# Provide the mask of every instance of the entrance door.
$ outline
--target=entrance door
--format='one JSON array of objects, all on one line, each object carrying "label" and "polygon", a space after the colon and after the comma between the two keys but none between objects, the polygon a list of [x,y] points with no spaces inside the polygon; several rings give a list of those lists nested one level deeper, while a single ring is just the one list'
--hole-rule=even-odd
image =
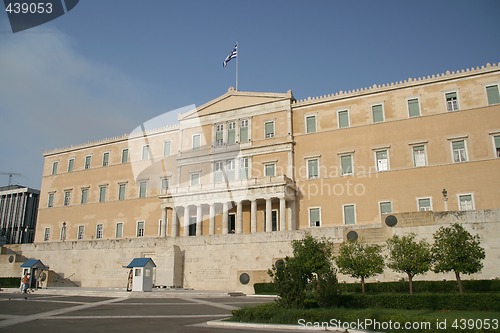
[{"label": "entrance door", "polygon": [[233,214],[229,214],[228,219],[228,233],[233,234],[235,233],[235,225],[236,217],[234,213]]}]

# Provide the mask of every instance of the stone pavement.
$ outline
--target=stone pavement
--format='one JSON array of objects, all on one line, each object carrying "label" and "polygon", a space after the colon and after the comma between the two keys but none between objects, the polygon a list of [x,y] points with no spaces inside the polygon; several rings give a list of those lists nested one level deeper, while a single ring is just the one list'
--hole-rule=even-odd
[{"label": "stone pavement", "polygon": [[270,325],[246,324],[222,322],[221,319],[230,317],[231,310],[272,301],[274,297],[239,296],[231,297],[227,293],[206,291],[158,289],[148,293],[133,293],[118,289],[61,288],[38,290],[25,296],[16,289],[8,289],[0,292],[0,333],[21,333],[25,332],[50,333],[58,332],[73,333],[94,333],[161,332],[200,333],[225,332],[254,332],[305,331],[291,325]]}]

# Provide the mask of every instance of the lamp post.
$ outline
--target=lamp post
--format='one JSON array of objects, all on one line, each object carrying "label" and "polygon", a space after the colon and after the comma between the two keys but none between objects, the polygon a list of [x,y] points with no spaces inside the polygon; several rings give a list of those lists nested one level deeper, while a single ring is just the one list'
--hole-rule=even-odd
[{"label": "lamp post", "polygon": [[65,241],[66,237],[66,222],[63,222],[63,224],[61,232],[61,240],[64,241]]},{"label": "lamp post", "polygon": [[444,211],[448,211],[448,193],[446,189],[443,189],[442,191],[444,206]]}]

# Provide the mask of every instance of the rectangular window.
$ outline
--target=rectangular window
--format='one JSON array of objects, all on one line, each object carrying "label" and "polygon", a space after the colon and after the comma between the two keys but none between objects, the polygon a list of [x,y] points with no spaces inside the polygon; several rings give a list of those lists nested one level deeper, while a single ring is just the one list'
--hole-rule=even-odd
[{"label": "rectangular window", "polygon": [[420,110],[418,97],[414,99],[409,99],[408,101],[408,105],[409,117],[416,117],[420,116]]},{"label": "rectangular window", "polygon": [[385,171],[389,170],[388,153],[388,151],[386,150],[375,151],[376,157],[376,162],[377,170],[380,171]]},{"label": "rectangular window", "polygon": [[43,240],[45,241],[49,241],[50,237],[50,228],[45,228],[44,231],[44,236]]},{"label": "rectangular window", "polygon": [[316,116],[312,115],[314,116],[307,116],[306,119],[306,133],[315,133],[316,131]]},{"label": "rectangular window", "polygon": [[71,190],[68,190],[64,191],[64,206],[69,206],[71,201]]},{"label": "rectangular window", "polygon": [[464,140],[460,140],[458,141],[453,141],[452,144],[453,161],[454,163],[458,163],[467,161],[467,154],[465,146],[465,142]]},{"label": "rectangular window", "polygon": [[[189,217],[188,235],[191,236],[196,236],[196,217]],[[231,221],[231,216],[234,216],[234,214],[230,214],[229,217],[229,221]],[[230,227],[229,230],[230,231],[231,231]]]},{"label": "rectangular window", "polygon": [[105,166],[108,166],[109,164],[109,152],[105,152],[103,155],[103,164],[101,165]]},{"label": "rectangular window", "polygon": [[54,163],[53,161],[52,171],[52,175],[56,175],[58,170],[58,163],[56,160]]},{"label": "rectangular window", "polygon": [[227,144],[230,145],[235,144],[236,142],[236,122],[232,121],[227,123],[228,130],[227,137]]},{"label": "rectangular window", "polygon": [[123,149],[122,151],[122,155],[121,162],[122,164],[127,163],[129,158],[128,157],[129,150],[127,149]]},{"label": "rectangular window", "polygon": [[380,104],[372,106],[372,112],[373,122],[375,123],[384,121],[384,117],[383,108],[382,104]]},{"label": "rectangular window", "polygon": [[412,147],[413,153],[414,166],[417,167],[427,166],[426,157],[425,146],[423,145],[420,145]]},{"label": "rectangular window", "polygon": [[249,159],[247,158],[240,158],[239,162],[240,172],[240,176],[239,174],[240,179],[248,179],[249,175]]},{"label": "rectangular window", "polygon": [[106,201],[106,196],[107,186],[100,186],[99,197],[99,202],[101,202],[101,203]]},{"label": "rectangular window", "polygon": [[54,197],[55,193],[49,193],[48,200],[47,208],[48,207],[53,207],[54,203]]},{"label": "rectangular window", "polygon": [[383,214],[388,214],[393,212],[392,206],[392,202],[380,202],[380,213]]},{"label": "rectangular window", "polygon": [[457,111],[459,108],[457,94],[456,92],[449,92],[451,93],[446,93],[445,96],[447,107],[447,111]]},{"label": "rectangular window", "polygon": [[355,212],[355,205],[344,205],[343,208],[344,224],[347,225],[352,225],[356,223]]},{"label": "rectangular window", "polygon": [[145,227],[145,223],[144,221],[141,221],[137,222],[137,234],[136,232],[137,237],[143,237],[144,235]]},{"label": "rectangular window", "polygon": [[81,226],[78,226],[78,231],[77,238],[78,240],[82,240],[84,239],[85,227],[83,225],[79,225]]},{"label": "rectangular window", "polygon": [[319,177],[319,162],[317,158],[315,159],[311,159],[307,160],[307,169],[308,179],[314,179]]},{"label": "rectangular window", "polygon": [[68,161],[68,172],[73,172],[74,168],[74,164],[75,160],[74,158],[70,159]]},{"label": "rectangular window", "polygon": [[103,224],[97,224],[96,229],[96,239],[102,239],[103,237]]},{"label": "rectangular window", "polygon": [[218,161],[214,162],[214,183],[218,183],[223,181],[223,161]]},{"label": "rectangular window", "polygon": [[320,227],[321,225],[321,213],[320,208],[309,208],[309,226],[312,227]]},{"label": "rectangular window", "polygon": [[195,134],[197,135],[193,135],[192,140],[192,149],[195,150],[200,149],[201,145],[201,138],[200,134]]},{"label": "rectangular window", "polygon": [[125,183],[121,183],[120,185],[119,183],[119,190],[118,199],[121,201],[125,200],[126,192],[126,185]]},{"label": "rectangular window", "polygon": [[168,177],[165,177],[161,178],[161,192],[162,194],[166,194],[169,187],[169,179]]},{"label": "rectangular window", "polygon": [[224,125],[222,124],[218,124],[216,125],[215,142],[215,146],[219,146],[223,145],[224,141]]},{"label": "rectangular window", "polygon": [[88,200],[88,190],[90,189],[86,188],[82,188],[81,191],[81,204],[86,204]]},{"label": "rectangular window", "polygon": [[122,222],[118,222],[116,225],[116,229],[115,236],[117,238],[122,238],[123,236],[123,224]]},{"label": "rectangular window", "polygon": [[496,157],[499,158],[500,158],[500,136],[494,136],[494,141]]},{"label": "rectangular window", "polygon": [[235,175],[236,163],[234,159],[230,160],[227,160],[226,163],[226,173],[227,179],[228,181],[232,181],[235,180]]},{"label": "rectangular window", "polygon": [[165,143],[164,141],[163,153],[165,157],[168,156],[170,156],[171,152],[171,141],[166,141]]},{"label": "rectangular window", "polygon": [[339,128],[346,128],[350,126],[349,113],[349,111],[348,110],[338,111],[338,120]]},{"label": "rectangular window", "polygon": [[194,173],[190,174],[190,185],[192,186],[196,186],[200,184],[200,174],[198,173]]},{"label": "rectangular window", "polygon": [[148,145],[144,145],[142,148],[142,154],[141,158],[144,162],[144,160],[149,160],[150,158],[150,146]]},{"label": "rectangular window", "polygon": [[147,193],[147,181],[140,181],[139,184],[139,198],[145,198]]},{"label": "rectangular window", "polygon": [[241,120],[240,125],[240,143],[245,143],[249,141],[249,123],[248,119],[243,119],[245,120]]},{"label": "rectangular window", "polygon": [[487,98],[488,100],[488,105],[499,104],[500,102],[500,95],[498,85],[492,85],[486,87]]},{"label": "rectangular window", "polygon": [[271,177],[276,175],[276,164],[274,163],[267,163],[269,164],[265,164],[265,176],[267,177]]},{"label": "rectangular window", "polygon": [[352,155],[342,155],[341,158],[341,165],[342,175],[346,175],[353,174],[353,164]]},{"label": "rectangular window", "polygon": [[91,165],[91,162],[92,156],[89,155],[85,157],[85,160],[84,169],[90,169]]},{"label": "rectangular window", "polygon": [[418,204],[418,211],[432,211],[431,198],[420,198],[417,200]]},{"label": "rectangular window", "polygon": [[462,211],[470,210],[474,210],[473,198],[471,194],[468,194],[464,195],[459,195],[459,210]]},{"label": "rectangular window", "polygon": [[273,138],[275,135],[275,128],[274,121],[269,121],[264,124],[265,126],[265,138]]}]

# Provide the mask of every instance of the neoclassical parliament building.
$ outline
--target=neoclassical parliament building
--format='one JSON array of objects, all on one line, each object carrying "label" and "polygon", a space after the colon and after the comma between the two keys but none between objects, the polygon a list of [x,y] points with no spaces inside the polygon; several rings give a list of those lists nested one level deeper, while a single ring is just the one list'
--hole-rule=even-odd
[{"label": "neoclassical parliament building", "polygon": [[[78,285],[86,286],[119,286],[126,272],[119,268],[133,257],[150,256],[156,263],[156,285],[209,289],[245,290],[244,285],[269,279],[265,272],[276,260],[290,254],[290,241],[309,233],[342,241],[348,231],[356,231],[363,241],[383,242],[384,235],[410,231],[430,235],[441,222],[460,221],[474,226],[487,225],[488,234],[497,233],[500,220],[500,64],[489,65],[298,100],[290,92],[280,93],[235,91],[231,87],[225,94],[178,116],[178,124],[167,126],[160,121],[152,122],[155,126],[141,126],[131,134],[44,152],[44,164],[35,245],[13,246],[13,250],[39,257],[61,275],[75,274]],[[391,229],[383,222],[388,215],[396,216],[401,223]],[[111,277],[112,283],[101,282],[100,274]],[[110,257],[105,265],[94,264],[103,257]]]}]

